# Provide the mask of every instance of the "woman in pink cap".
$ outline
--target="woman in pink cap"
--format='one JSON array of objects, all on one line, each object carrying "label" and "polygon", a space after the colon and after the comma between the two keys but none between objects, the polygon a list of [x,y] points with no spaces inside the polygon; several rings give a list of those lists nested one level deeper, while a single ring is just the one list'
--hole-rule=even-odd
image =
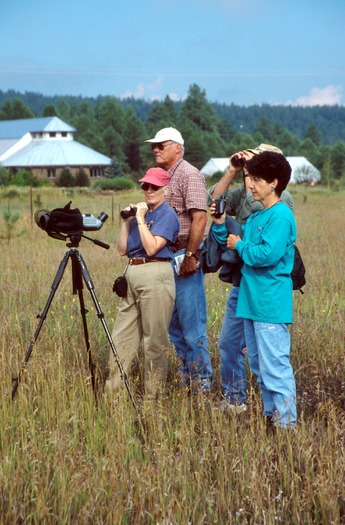
[{"label": "woman in pink cap", "polygon": [[[126,295],[121,300],[112,336],[125,372],[129,371],[133,360],[138,353],[142,342],[144,351],[145,393],[147,398],[155,398],[161,391],[167,377],[169,345],[168,330],[175,299],[175,286],[172,264],[172,247],[176,241],[180,227],[177,214],[165,201],[165,197],[169,190],[169,174],[161,168],[150,168],[140,182],[146,201],[129,206],[121,213],[122,219],[117,245],[120,255],[129,257],[126,275],[128,286]],[[114,390],[124,386],[118,367],[112,352],[110,352],[109,365],[110,373],[105,389]]]}]

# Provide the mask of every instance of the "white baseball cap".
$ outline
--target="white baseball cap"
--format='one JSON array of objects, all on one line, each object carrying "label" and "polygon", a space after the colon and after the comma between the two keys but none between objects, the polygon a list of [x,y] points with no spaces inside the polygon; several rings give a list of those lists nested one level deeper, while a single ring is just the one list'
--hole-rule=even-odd
[{"label": "white baseball cap", "polygon": [[164,142],[170,140],[179,144],[184,145],[184,139],[183,139],[181,134],[177,129],[170,127],[166,128],[164,128],[160,130],[156,133],[155,137],[151,139],[145,140],[145,142],[153,143],[157,143]]}]

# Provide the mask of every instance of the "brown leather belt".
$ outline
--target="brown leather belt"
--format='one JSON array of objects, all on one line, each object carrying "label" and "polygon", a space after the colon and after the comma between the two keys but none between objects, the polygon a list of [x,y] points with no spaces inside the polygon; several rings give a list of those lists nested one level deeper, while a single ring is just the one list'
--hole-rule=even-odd
[{"label": "brown leather belt", "polygon": [[172,248],[174,253],[175,252],[176,252],[183,249],[186,249],[188,245],[187,241],[186,243],[176,243]]},{"label": "brown leather belt", "polygon": [[141,257],[137,258],[130,258],[129,261],[129,265],[139,265],[152,262],[170,262],[170,259],[168,258],[150,258]]}]

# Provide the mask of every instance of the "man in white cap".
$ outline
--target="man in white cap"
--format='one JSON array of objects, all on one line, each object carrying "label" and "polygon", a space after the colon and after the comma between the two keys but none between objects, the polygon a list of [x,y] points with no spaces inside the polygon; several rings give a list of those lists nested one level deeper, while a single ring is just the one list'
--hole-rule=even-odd
[{"label": "man in white cap", "polygon": [[175,347],[180,363],[181,383],[193,391],[210,392],[212,384],[212,368],[206,332],[206,298],[202,272],[199,262],[199,250],[207,229],[207,192],[204,177],[199,170],[183,159],[184,151],[184,141],[180,132],[176,128],[168,127],[158,131],[154,138],[145,141],[151,144],[157,165],[167,170],[170,176],[170,191],[165,200],[176,210],[180,223],[180,232],[174,248],[174,258],[184,255],[180,270],[175,272],[176,298],[169,329],[170,338]]},{"label": "man in white cap", "polygon": [[[235,279],[229,293],[218,345],[220,360],[220,367],[222,387],[222,395],[221,408],[239,413],[247,410],[246,400],[247,396],[245,350],[246,346],[244,334],[244,323],[243,319],[236,317],[236,310],[240,283]],[[211,205],[212,200],[223,196],[226,200],[226,213],[235,218],[238,223],[245,224],[251,214],[262,209],[262,204],[255,200],[249,187],[250,178],[245,168],[245,162],[254,156],[266,151],[270,151],[283,154],[281,150],[275,146],[268,144],[260,144],[257,148],[238,152],[230,157],[228,169],[218,183],[210,188],[208,192],[208,204]],[[284,190],[281,195],[281,200],[293,211],[294,207],[293,198],[288,191]],[[228,188],[236,175],[243,171],[243,185],[233,188]]]}]

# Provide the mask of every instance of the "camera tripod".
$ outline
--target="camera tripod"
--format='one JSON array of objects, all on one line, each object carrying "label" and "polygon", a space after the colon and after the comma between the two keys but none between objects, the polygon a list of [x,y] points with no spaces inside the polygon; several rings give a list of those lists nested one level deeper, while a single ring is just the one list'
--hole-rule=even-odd
[{"label": "camera tripod", "polygon": [[94,291],[94,286],[87,268],[82,256],[78,250],[81,236],[108,250],[110,246],[100,241],[91,239],[81,233],[68,235],[59,237],[59,239],[71,239],[67,245],[70,249],[66,253],[61,262],[52,285],[48,299],[42,313],[37,316],[40,320],[32,340],[26,353],[24,361],[17,377],[12,379],[12,400],[17,390],[26,366],[31,356],[34,345],[38,338],[44,322],[69,260],[72,262],[72,275],[73,295],[78,294],[83,325],[84,335],[88,357],[88,363],[91,376],[92,387],[97,404],[97,397],[95,385],[95,366],[92,359],[90,342],[86,318],[87,311],[85,307],[83,293],[83,280],[91,296],[99,318],[102,324],[109,343],[134,408],[140,420],[139,411],[130,388],[127,376],[123,368],[100,306]]}]

